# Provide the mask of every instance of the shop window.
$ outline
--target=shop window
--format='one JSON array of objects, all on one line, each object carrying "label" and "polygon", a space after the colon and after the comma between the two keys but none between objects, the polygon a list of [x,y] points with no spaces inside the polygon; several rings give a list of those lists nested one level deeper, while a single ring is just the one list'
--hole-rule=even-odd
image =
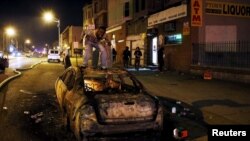
[{"label": "shop window", "polygon": [[141,0],[141,10],[145,10],[146,6],[146,0]]},{"label": "shop window", "polygon": [[125,9],[124,13],[124,17],[129,17],[129,2],[126,2],[125,4],[125,8],[123,9]]},{"label": "shop window", "polygon": [[171,35],[165,35],[164,43],[167,45],[176,44],[182,44],[182,34],[173,34]]},{"label": "shop window", "polygon": [[165,23],[164,26],[164,31],[167,32],[172,32],[176,31],[176,23],[174,22],[167,22],[169,23]]},{"label": "shop window", "polygon": [[139,12],[139,0],[135,0],[135,11],[136,13]]},{"label": "shop window", "polygon": [[94,4],[94,12],[97,13],[98,11],[98,3],[96,1]]}]

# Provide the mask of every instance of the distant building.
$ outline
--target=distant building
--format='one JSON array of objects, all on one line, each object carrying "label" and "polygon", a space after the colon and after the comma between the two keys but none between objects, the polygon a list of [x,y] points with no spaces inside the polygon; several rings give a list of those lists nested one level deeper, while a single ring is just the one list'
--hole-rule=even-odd
[{"label": "distant building", "polygon": [[83,27],[81,26],[67,26],[61,34],[62,46],[63,50],[68,50],[68,51],[70,55],[71,56],[75,56],[74,49],[77,48],[82,48],[82,42],[80,42],[81,40],[81,35]]}]

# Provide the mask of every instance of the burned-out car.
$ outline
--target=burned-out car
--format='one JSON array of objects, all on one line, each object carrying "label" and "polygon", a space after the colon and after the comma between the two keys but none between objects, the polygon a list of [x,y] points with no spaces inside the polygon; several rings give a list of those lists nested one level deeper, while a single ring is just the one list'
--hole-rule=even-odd
[{"label": "burned-out car", "polygon": [[56,93],[59,104],[63,112],[65,123],[74,133],[78,140],[83,140],[90,136],[132,132],[152,130],[153,131],[162,131],[163,125],[163,110],[159,101],[155,96],[148,94],[141,83],[131,74],[126,70],[114,68],[113,69],[103,70],[75,67],[70,67],[56,80],[55,87]]}]

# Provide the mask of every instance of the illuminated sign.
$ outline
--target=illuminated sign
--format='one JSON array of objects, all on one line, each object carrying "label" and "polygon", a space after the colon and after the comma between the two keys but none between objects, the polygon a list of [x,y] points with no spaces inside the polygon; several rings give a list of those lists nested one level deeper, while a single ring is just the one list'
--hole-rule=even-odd
[{"label": "illuminated sign", "polygon": [[190,31],[189,22],[184,22],[183,25],[183,35],[190,35]]},{"label": "illuminated sign", "polygon": [[180,34],[174,34],[172,35],[166,35],[165,38],[165,44],[182,44],[182,35]]},{"label": "illuminated sign", "polygon": [[165,10],[149,16],[148,21],[148,25],[149,27],[154,25],[170,21],[174,20],[184,17],[188,16],[187,15],[187,5],[184,4],[182,5],[170,8]]},{"label": "illuminated sign", "polygon": [[205,10],[207,14],[220,15],[224,16],[228,16],[245,17],[250,17],[250,5],[245,4],[231,3],[217,2],[211,1],[207,1],[206,3]]},{"label": "illuminated sign", "polygon": [[192,6],[191,10],[192,8],[191,17],[191,25],[194,26],[202,26],[202,0],[192,0]]}]

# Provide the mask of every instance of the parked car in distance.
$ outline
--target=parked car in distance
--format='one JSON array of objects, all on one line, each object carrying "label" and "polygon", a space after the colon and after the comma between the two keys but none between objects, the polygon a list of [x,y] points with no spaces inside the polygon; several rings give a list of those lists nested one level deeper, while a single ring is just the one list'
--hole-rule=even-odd
[{"label": "parked car in distance", "polygon": [[4,56],[4,52],[2,51],[0,51],[0,58],[3,58]]},{"label": "parked car in distance", "polygon": [[156,96],[151,95],[146,91],[141,82],[137,80],[135,76],[134,76],[126,70],[114,68],[106,70],[92,69],[87,68],[85,69],[73,66],[65,70],[62,75],[59,76],[55,83],[55,89],[58,102],[62,111],[66,127],[72,130],[78,140],[85,140],[89,137],[97,135],[107,135],[121,133],[125,133],[141,131],[152,131],[161,132],[163,128],[163,108]]},{"label": "parked car in distance", "polygon": [[59,59],[61,59],[60,55],[60,51],[57,49],[49,49],[48,54],[48,62],[54,61],[58,62],[62,61]]}]

